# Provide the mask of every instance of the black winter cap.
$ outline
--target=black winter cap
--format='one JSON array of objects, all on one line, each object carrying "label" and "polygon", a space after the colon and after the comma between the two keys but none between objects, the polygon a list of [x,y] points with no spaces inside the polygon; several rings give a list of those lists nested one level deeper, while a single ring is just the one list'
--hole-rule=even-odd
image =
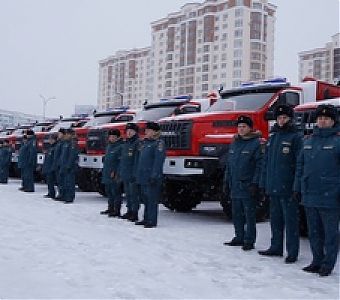
[{"label": "black winter cap", "polygon": [[28,129],[27,131],[26,129],[26,135],[30,136],[35,135],[34,131],[32,129]]},{"label": "black winter cap", "polygon": [[333,105],[329,104],[323,104],[318,106],[315,113],[317,119],[320,116],[324,116],[329,117],[333,120],[335,121],[337,120],[337,116],[338,114],[337,110]]},{"label": "black winter cap", "polygon": [[274,113],[275,118],[276,118],[281,115],[286,115],[291,118],[293,118],[294,112],[292,107],[288,105],[282,104],[280,105],[278,105],[275,110]]},{"label": "black winter cap", "polygon": [[158,123],[154,122],[147,122],[146,125],[146,129],[150,129],[156,131],[160,131],[160,125]]},{"label": "black winter cap", "polygon": [[249,127],[253,128],[253,122],[251,118],[247,116],[243,115],[242,115],[240,116],[239,116],[236,123],[237,123],[237,125],[241,123],[247,124]]},{"label": "black winter cap", "polygon": [[126,126],[126,130],[131,129],[137,132],[138,132],[139,128],[137,124],[133,123],[127,123]]},{"label": "black winter cap", "polygon": [[60,128],[58,132],[63,133],[61,134],[65,134],[66,129],[64,128]]},{"label": "black winter cap", "polygon": [[108,136],[113,135],[119,137],[121,136],[120,131],[117,129],[112,129],[108,131]]}]

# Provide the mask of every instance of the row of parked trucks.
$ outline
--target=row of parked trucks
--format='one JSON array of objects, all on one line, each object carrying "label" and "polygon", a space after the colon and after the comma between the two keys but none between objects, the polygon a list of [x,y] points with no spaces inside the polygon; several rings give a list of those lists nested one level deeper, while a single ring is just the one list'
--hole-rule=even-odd
[{"label": "row of parked trucks", "polygon": [[[119,129],[124,137],[124,129],[127,122],[134,122],[139,125],[141,138],[147,121],[158,121],[161,126],[161,136],[166,143],[167,155],[163,169],[165,178],[163,204],[169,209],[184,212],[189,211],[198,205],[201,201],[210,200],[219,200],[226,215],[231,215],[231,202],[228,196],[222,194],[222,184],[224,168],[229,146],[237,130],[235,121],[239,116],[244,114],[250,116],[254,122],[254,128],[261,131],[263,142],[268,138],[271,127],[275,122],[273,112],[276,106],[280,104],[287,104],[295,107],[295,120],[299,128],[306,134],[310,134],[315,122],[314,112],[317,106],[322,103],[331,103],[340,109],[340,86],[327,83],[310,78],[305,78],[298,86],[293,86],[284,79],[279,78],[255,83],[246,83],[237,88],[211,93],[207,99],[192,99],[188,97],[181,97],[150,104],[145,104],[142,110],[138,111],[123,107],[103,112],[95,112],[92,117],[84,116],[77,116],[11,128],[0,132],[0,139],[8,139],[14,150],[12,160],[12,172],[18,175],[17,162],[18,151],[24,131],[28,128],[32,128],[36,134],[38,153],[37,161],[38,165],[37,176],[39,178],[49,135],[56,132],[61,128],[74,128],[80,153],[77,180],[78,187],[85,191],[97,191],[104,194],[101,182],[101,173],[106,146],[107,134],[110,129]],[[268,211],[268,199],[258,199],[258,219],[266,218]]]}]

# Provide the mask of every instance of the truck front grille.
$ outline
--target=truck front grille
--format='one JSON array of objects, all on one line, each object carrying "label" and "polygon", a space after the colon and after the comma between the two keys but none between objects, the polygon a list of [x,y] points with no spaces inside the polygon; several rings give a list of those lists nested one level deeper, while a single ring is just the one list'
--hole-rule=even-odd
[{"label": "truck front grille", "polygon": [[176,121],[169,121],[160,123],[161,129],[161,136],[165,143],[167,150],[187,150],[191,148],[191,139],[192,121],[180,121],[174,120]]}]

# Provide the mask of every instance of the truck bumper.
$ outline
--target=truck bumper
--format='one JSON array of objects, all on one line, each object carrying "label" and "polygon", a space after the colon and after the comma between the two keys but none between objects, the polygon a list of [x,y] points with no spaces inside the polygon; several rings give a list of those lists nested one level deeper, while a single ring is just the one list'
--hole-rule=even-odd
[{"label": "truck bumper", "polygon": [[82,154],[80,154],[79,157],[79,167],[83,168],[96,169],[102,169],[103,167],[103,156],[97,155],[99,156],[93,156]]}]

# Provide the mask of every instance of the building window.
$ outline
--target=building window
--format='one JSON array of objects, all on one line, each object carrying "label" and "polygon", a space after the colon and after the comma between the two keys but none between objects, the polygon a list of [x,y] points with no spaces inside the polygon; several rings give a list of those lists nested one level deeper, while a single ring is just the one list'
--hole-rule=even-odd
[{"label": "building window", "polygon": [[233,65],[235,67],[241,67],[242,65],[242,61],[240,60],[234,60]]},{"label": "building window", "polygon": [[237,49],[235,50],[234,51],[234,56],[235,58],[239,58],[242,57],[242,49]]},{"label": "building window", "polygon": [[202,71],[204,72],[208,72],[209,70],[209,66],[210,65],[206,64],[202,66]]},{"label": "building window", "polygon": [[202,84],[202,91],[207,91],[209,87],[208,88],[208,84]]},{"label": "building window", "polygon": [[241,70],[239,69],[235,70],[233,72],[233,77],[236,78],[240,78],[241,76]]},{"label": "building window", "polygon": [[239,38],[242,37],[243,33],[243,30],[241,29],[237,29],[236,31],[235,29],[234,36],[235,38]]},{"label": "building window", "polygon": [[236,19],[235,22],[235,27],[242,27],[243,25],[243,19]]},{"label": "building window", "polygon": [[209,62],[210,55],[209,54],[205,54],[203,57],[203,62]]},{"label": "building window", "polygon": [[235,17],[241,17],[243,14],[243,9],[239,8],[235,10]]},{"label": "building window", "polygon": [[203,50],[205,53],[210,51],[210,46],[208,45],[204,45]]},{"label": "building window", "polygon": [[209,78],[208,74],[203,74],[202,77],[202,81],[208,81],[209,80],[208,76]]}]

